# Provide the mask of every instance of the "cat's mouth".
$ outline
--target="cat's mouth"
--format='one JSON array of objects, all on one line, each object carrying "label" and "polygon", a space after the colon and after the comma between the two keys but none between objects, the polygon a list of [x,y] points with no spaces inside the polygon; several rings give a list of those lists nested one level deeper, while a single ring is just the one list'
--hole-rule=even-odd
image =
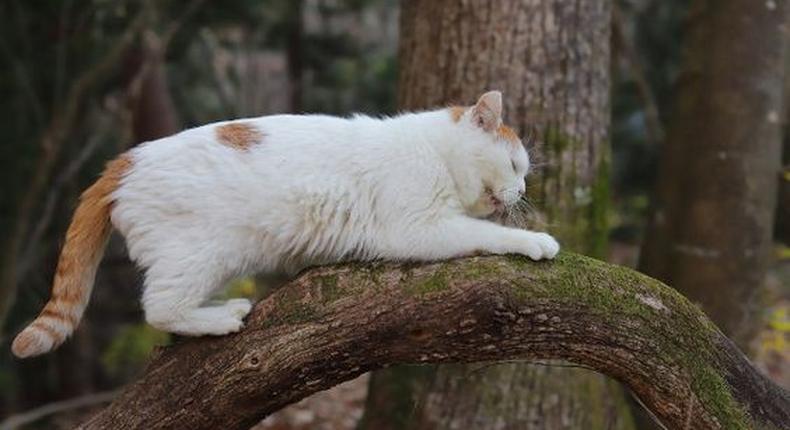
[{"label": "cat's mouth", "polygon": [[495,195],[491,188],[486,187],[485,192],[489,203],[494,210],[494,213],[498,214],[504,212],[505,206],[502,200]]}]

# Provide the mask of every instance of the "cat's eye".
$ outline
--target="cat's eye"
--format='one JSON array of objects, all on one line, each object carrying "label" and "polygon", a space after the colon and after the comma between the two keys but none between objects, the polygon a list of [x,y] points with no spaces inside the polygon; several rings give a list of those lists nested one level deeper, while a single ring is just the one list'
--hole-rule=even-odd
[{"label": "cat's eye", "polygon": [[517,172],[517,169],[516,164],[514,160],[511,160],[511,165],[514,172]]}]

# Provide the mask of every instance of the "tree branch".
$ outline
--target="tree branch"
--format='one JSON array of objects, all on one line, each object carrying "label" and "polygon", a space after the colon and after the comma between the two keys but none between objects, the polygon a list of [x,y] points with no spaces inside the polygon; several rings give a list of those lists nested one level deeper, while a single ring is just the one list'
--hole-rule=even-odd
[{"label": "tree branch", "polygon": [[634,271],[565,252],[552,262],[531,263],[520,257],[480,257],[430,264],[357,263],[311,269],[256,306],[243,332],[225,337],[190,339],[160,351],[138,381],[132,384],[109,406],[80,427],[85,429],[172,428],[207,429],[211,428],[244,429],[286,405],[372,370],[397,364],[562,359],[592,368],[625,383],[668,428],[686,428],[689,422],[696,429],[790,428],[790,395],[757,372],[739,350],[693,305],[669,287]]}]

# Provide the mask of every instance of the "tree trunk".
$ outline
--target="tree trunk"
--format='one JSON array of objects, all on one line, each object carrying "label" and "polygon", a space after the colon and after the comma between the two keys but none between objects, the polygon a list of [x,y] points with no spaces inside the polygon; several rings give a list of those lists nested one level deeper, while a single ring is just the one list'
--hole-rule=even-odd
[{"label": "tree trunk", "polygon": [[[606,215],[608,208],[609,48],[610,5],[609,1],[565,2],[558,0],[537,2],[497,1],[406,0],[402,3],[399,98],[402,110],[420,109],[448,103],[472,103],[485,89],[503,90],[506,122],[524,135],[536,126],[542,145],[530,153],[538,167],[537,184],[530,188],[530,198],[542,202],[543,217],[565,248],[601,257],[605,251],[607,234]],[[520,364],[501,364],[487,367],[461,366],[417,371],[411,368],[389,369],[372,377],[368,409],[362,427],[366,429],[444,428],[488,429],[493,428],[567,429],[586,428],[628,429],[632,427],[622,391],[599,375],[584,370]],[[394,393],[389,385],[394,383],[398,388]]]},{"label": "tree trunk", "polygon": [[778,204],[776,214],[776,238],[790,248],[790,137],[785,139],[784,158],[785,165],[783,167],[780,179]]},{"label": "tree trunk", "polygon": [[[784,82],[784,111],[782,163],[783,167],[779,181],[779,190],[775,220],[775,239],[790,247],[790,56],[786,52],[785,59]],[[785,32],[786,44],[785,49],[790,49],[790,32]],[[788,20],[787,25],[790,26],[790,13],[787,13]]]},{"label": "tree trunk", "polygon": [[137,54],[136,65],[130,65],[134,71],[134,77],[130,83],[128,91],[132,121],[133,140],[135,144],[157,139],[177,133],[181,128],[173,99],[170,91],[163,57],[165,53],[157,46],[143,46]]},{"label": "tree trunk", "polygon": [[290,0],[286,21],[287,40],[285,49],[286,53],[289,88],[290,112],[301,113],[303,109],[303,98],[302,94],[303,84],[304,55],[302,45],[303,45],[304,31],[303,19],[304,11],[304,4],[303,0]]},{"label": "tree trunk", "polygon": [[189,339],[158,353],[139,380],[129,385],[111,405],[83,425],[82,429],[159,429],[164,428],[245,430],[267,415],[310,394],[355,377],[367,371],[396,364],[476,362],[523,359],[564,359],[609,375],[629,386],[668,428],[721,429],[790,429],[790,395],[757,372],[739,350],[694,306],[675,291],[639,273],[574,254],[563,253],[553,262],[532,263],[522,256],[481,257],[430,264],[357,263],[312,269],[256,305],[242,332],[226,336]]},{"label": "tree trunk", "polygon": [[674,114],[663,150],[653,210],[640,264],[644,272],[670,283],[703,307],[707,314],[742,348],[747,349],[759,319],[755,313],[759,306],[759,295],[770,256],[781,154],[781,116],[783,112],[783,90],[788,1],[754,2],[750,0],[697,0],[692,5],[685,44],[684,61],[679,81]]}]

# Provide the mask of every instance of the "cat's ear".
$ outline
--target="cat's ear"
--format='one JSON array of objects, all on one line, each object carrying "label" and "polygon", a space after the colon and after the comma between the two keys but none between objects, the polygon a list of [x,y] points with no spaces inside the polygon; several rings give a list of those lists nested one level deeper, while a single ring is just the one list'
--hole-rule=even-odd
[{"label": "cat's ear", "polygon": [[492,132],[498,128],[501,123],[502,107],[502,94],[498,91],[489,91],[482,95],[472,110],[472,121],[477,126],[488,132]]}]

